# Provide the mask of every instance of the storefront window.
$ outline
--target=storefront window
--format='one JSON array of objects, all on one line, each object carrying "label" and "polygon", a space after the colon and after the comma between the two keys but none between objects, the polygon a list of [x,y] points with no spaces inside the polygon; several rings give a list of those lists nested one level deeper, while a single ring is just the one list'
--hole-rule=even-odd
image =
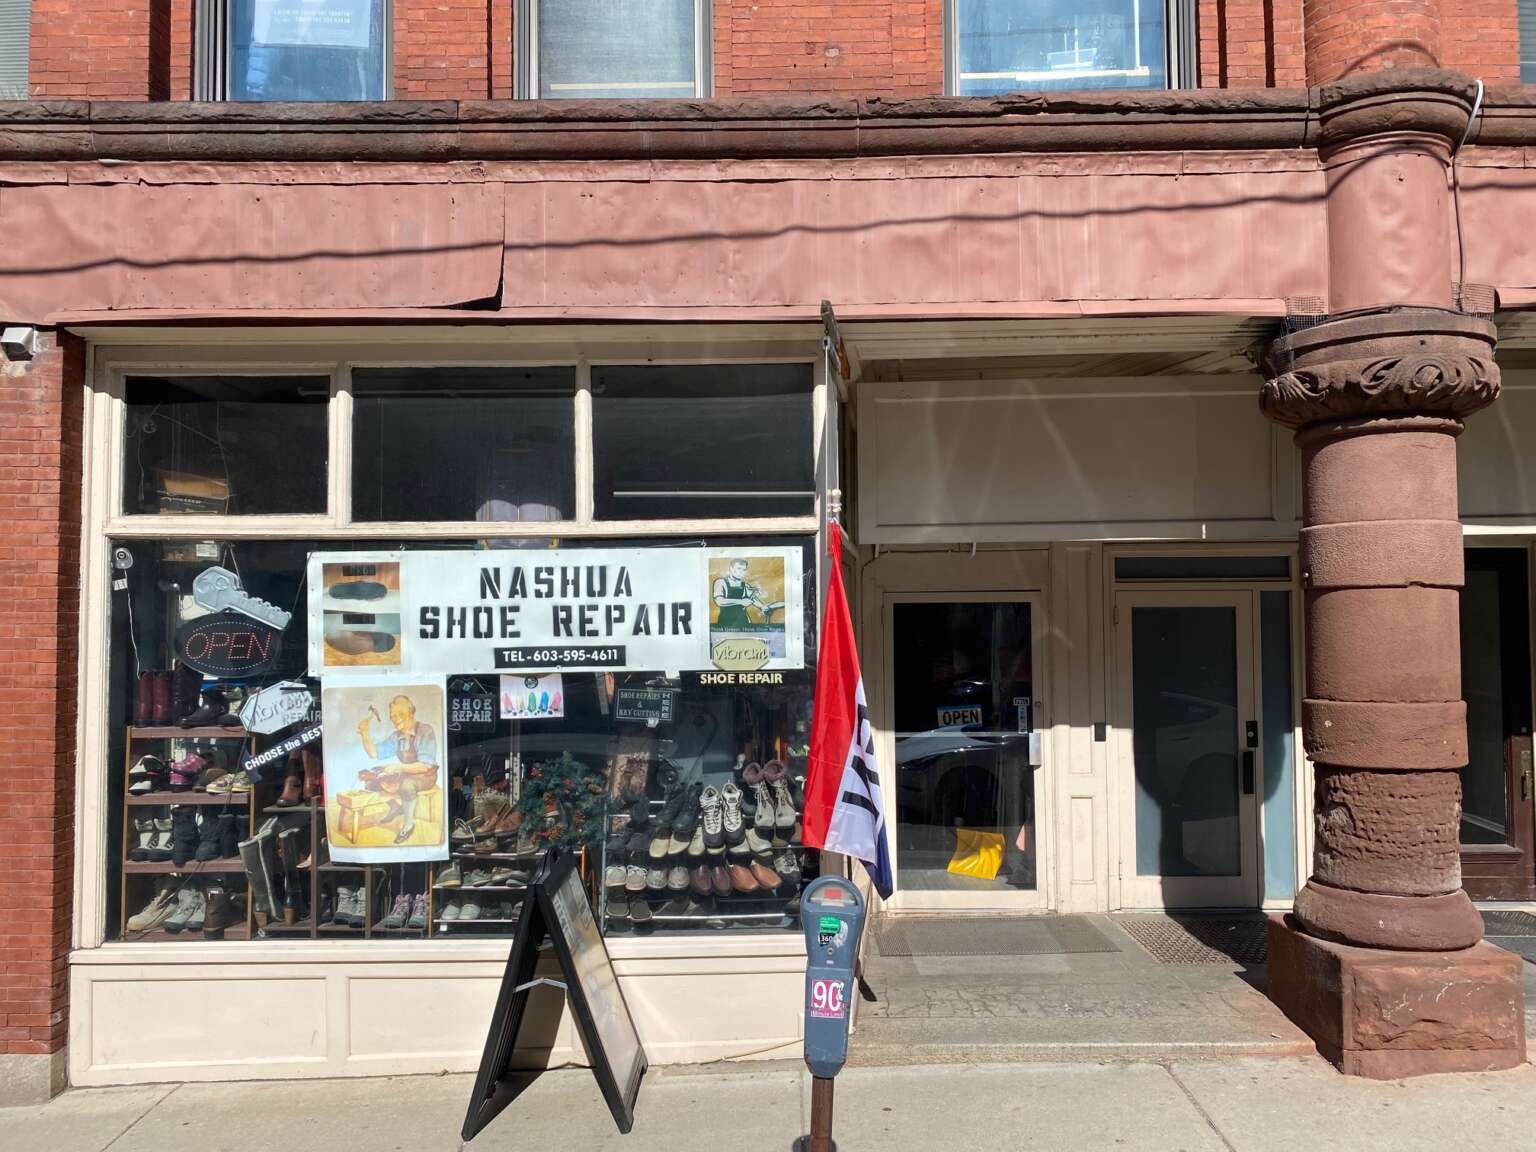
[{"label": "storefront window", "polygon": [[593,367],[592,376],[597,518],[619,520],[807,515],[814,511],[812,371],[807,364],[687,366],[663,365]]},{"label": "storefront window", "polygon": [[574,518],[574,369],[554,368],[357,369],[353,373],[353,518],[360,521],[556,521]]},{"label": "storefront window", "polygon": [[959,95],[986,95],[1022,89],[1086,89],[1166,87],[1165,5],[1135,0],[1049,0],[1025,5],[1007,0],[957,0],[954,9]]},{"label": "storefront window", "polygon": [[[415,939],[509,935],[515,928],[524,883],[545,848],[580,853],[588,889],[609,933],[798,930],[798,893],[818,867],[800,837],[814,663],[815,543],[807,536],[670,541],[583,541],[545,554],[483,548],[475,541],[115,540],[119,576],[111,607],[108,935],[125,940],[384,938]],[[624,657],[610,641],[586,643],[583,658],[522,644],[509,662],[609,662],[602,670],[490,672],[433,665],[479,635],[481,613],[454,607],[453,575],[478,583],[499,644],[519,617],[503,615],[524,575],[530,581],[520,639],[534,636],[533,614],[570,594],[573,635],[617,622]],[[646,652],[666,653],[696,603],[715,669],[642,667]],[[620,599],[631,584],[659,592],[654,606]],[[411,858],[379,863],[354,858],[378,849]],[[669,588],[669,572],[697,572]]]},{"label": "storefront window", "polygon": [[531,6],[536,11],[538,96],[545,99],[561,99],[689,97],[699,94],[695,51],[698,0],[608,0],[603,4],[584,0],[539,0]]},{"label": "storefront window", "polygon": [[125,381],[125,419],[123,511],[130,514],[219,514],[240,515],[325,513],[330,379],[325,376],[224,376],[130,377]]},{"label": "storefront window", "polygon": [[381,100],[385,94],[385,53],[387,8],[384,0],[307,0],[298,4],[267,0],[231,0],[228,11],[230,56],[229,98],[236,100],[311,101]]}]

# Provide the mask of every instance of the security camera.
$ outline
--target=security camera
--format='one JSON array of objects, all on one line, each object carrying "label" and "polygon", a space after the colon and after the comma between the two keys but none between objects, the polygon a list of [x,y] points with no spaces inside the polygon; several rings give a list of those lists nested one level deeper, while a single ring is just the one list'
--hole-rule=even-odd
[{"label": "security camera", "polygon": [[10,326],[0,332],[0,349],[11,362],[30,362],[36,356],[38,347],[38,334],[35,327],[27,326]]},{"label": "security camera", "polygon": [[125,547],[116,547],[113,553],[112,561],[115,568],[124,572],[133,566],[134,559],[130,550]]}]

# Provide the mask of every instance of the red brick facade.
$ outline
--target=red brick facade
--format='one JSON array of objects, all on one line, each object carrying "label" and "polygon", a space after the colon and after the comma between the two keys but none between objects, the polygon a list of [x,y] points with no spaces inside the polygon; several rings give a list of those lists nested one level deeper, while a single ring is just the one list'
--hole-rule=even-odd
[{"label": "red brick facade", "polygon": [[0,1054],[48,1054],[62,1049],[67,1031],[66,959],[71,940],[74,840],[75,723],[78,637],[84,345],[68,336],[60,347],[45,333],[39,356],[32,363],[0,366],[0,504],[8,510],[8,533],[0,548],[0,585],[8,590],[0,609],[0,737],[7,751],[0,763],[0,890]]},{"label": "red brick facade", "polygon": [[[1289,87],[1307,83],[1309,54],[1313,81],[1332,79],[1351,67],[1439,63],[1499,84],[1519,81],[1516,3],[1510,0],[1197,0],[1198,80],[1200,87]],[[716,0],[712,12],[713,91],[719,95],[784,95],[830,93],[905,96],[943,93],[944,37],[942,0]],[[31,83],[34,98],[189,100],[192,94],[193,0],[130,0],[126,6],[107,0],[33,0]],[[513,0],[393,0],[394,92],[399,99],[506,99],[513,94]]]}]

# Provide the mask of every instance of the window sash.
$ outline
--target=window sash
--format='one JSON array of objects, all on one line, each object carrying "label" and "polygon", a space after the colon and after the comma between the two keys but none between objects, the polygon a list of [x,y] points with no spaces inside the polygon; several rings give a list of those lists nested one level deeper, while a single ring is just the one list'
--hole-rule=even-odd
[{"label": "window sash", "polygon": [[[231,0],[195,0],[194,35],[193,99],[199,101],[230,101],[234,46],[231,22]],[[393,0],[379,0],[381,7],[381,99],[392,99],[394,89]]]},{"label": "window sash", "polygon": [[[596,518],[591,378],[592,364],[636,364],[634,355],[607,360],[543,358],[536,361],[480,360],[472,363],[444,358],[411,357],[378,362],[269,360],[233,362],[198,358],[172,363],[155,360],[110,361],[104,366],[101,386],[111,407],[106,531],[125,538],[270,538],[299,534],[337,539],[385,536],[439,539],[659,536],[683,533],[748,531],[766,533],[815,531],[819,522],[821,498],[819,491],[811,512],[792,516],[754,516],[749,509],[734,517],[680,517],[637,520]],[[451,367],[518,368],[575,367],[575,392],[571,399],[574,428],[574,517],[558,521],[367,521],[352,517],[352,368],[414,368]],[[126,511],[122,493],[127,424],[126,385],[127,377],[182,375],[330,376],[332,392],[328,406],[327,505],[325,512],[257,515],[160,515]],[[739,363],[812,363],[811,405],[813,441],[821,424],[825,392],[824,363],[816,356],[754,355]],[[645,360],[655,364],[729,364],[728,359],[714,358]]]},{"label": "window sash", "polygon": [[[712,94],[712,0],[693,0],[694,25],[693,82],[690,86],[664,89],[660,85],[619,83],[603,85],[593,82],[593,86],[609,89],[630,88],[627,94],[635,98],[673,97],[680,98],[704,98]],[[516,0],[514,16],[514,99],[538,99],[541,91],[539,52],[539,0]]]},{"label": "window sash", "polygon": [[0,0],[0,100],[21,100],[29,97],[29,68],[31,0]]}]

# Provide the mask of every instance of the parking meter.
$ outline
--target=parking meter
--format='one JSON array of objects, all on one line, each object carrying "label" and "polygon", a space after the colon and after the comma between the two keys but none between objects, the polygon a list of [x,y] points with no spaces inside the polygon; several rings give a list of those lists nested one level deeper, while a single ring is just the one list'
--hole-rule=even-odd
[{"label": "parking meter", "polygon": [[854,885],[842,877],[830,875],[817,878],[801,895],[801,916],[806,938],[807,958],[804,1043],[806,1064],[815,1078],[833,1078],[846,1062],[850,1008],[854,993],[854,968],[865,920],[865,902]]}]

